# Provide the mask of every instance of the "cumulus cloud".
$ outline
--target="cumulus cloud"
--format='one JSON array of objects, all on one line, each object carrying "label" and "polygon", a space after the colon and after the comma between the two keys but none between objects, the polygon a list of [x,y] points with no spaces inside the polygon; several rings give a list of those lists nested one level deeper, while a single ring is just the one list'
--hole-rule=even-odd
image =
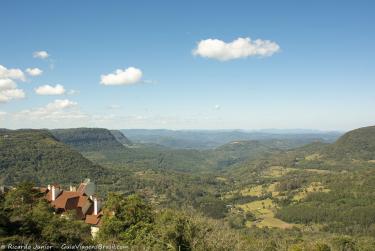
[{"label": "cumulus cloud", "polygon": [[10,89],[0,90],[0,103],[5,103],[10,101],[14,99],[21,99],[25,97],[26,96],[24,91],[22,89],[18,89],[14,88],[12,89]]},{"label": "cumulus cloud", "polygon": [[33,54],[33,56],[34,58],[45,59],[49,57],[49,55],[47,51],[35,51]]},{"label": "cumulus cloud", "polygon": [[44,72],[38,68],[27,68],[26,71],[30,76],[38,76],[42,74]]},{"label": "cumulus cloud", "polygon": [[11,79],[24,81],[26,80],[25,75],[22,71],[23,70],[17,69],[8,69],[5,67],[1,65],[0,66],[0,78],[2,79],[7,78]]},{"label": "cumulus cloud", "polygon": [[13,80],[9,79],[0,79],[0,91],[12,89],[15,89],[17,86],[15,82]]},{"label": "cumulus cloud", "polygon": [[21,99],[25,97],[26,96],[24,91],[21,89],[17,89],[17,84],[11,79],[8,78],[4,79],[0,79],[0,103],[6,103],[12,100],[17,99]]},{"label": "cumulus cloud", "polygon": [[106,75],[101,75],[101,84],[106,85],[128,85],[135,84],[141,80],[142,76],[142,71],[139,69],[134,67],[130,67],[126,69],[118,69],[114,72]]},{"label": "cumulus cloud", "polygon": [[61,95],[65,93],[65,90],[64,86],[58,84],[54,86],[48,85],[44,85],[39,87],[35,89],[35,92],[39,95]]},{"label": "cumulus cloud", "polygon": [[193,51],[193,55],[200,56],[206,58],[216,59],[221,61],[225,61],[230,60],[255,56],[265,57],[272,55],[280,50],[280,46],[276,43],[272,41],[259,39],[253,40],[252,41],[250,37],[245,38],[241,38],[241,37],[228,43],[218,39],[210,39],[202,40],[198,42],[197,46]]}]

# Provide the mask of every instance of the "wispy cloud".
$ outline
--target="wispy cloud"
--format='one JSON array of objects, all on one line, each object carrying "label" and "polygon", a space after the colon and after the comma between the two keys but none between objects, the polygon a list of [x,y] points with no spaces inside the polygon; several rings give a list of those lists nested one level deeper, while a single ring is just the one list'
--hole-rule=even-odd
[{"label": "wispy cloud", "polygon": [[64,87],[64,86],[58,84],[54,86],[48,85],[44,85],[39,87],[35,89],[35,92],[39,95],[61,95],[65,93],[66,91]]},{"label": "wispy cloud", "polygon": [[69,92],[68,90],[66,94],[71,96],[72,95],[77,95],[81,92],[80,91],[72,89],[69,90]]},{"label": "wispy cloud", "polygon": [[36,51],[33,53],[33,57],[36,58],[42,59],[46,59],[50,56],[47,51],[41,50],[43,51]]},{"label": "wispy cloud", "polygon": [[24,118],[25,120],[32,119],[36,119],[40,120],[47,119],[52,119],[57,120],[55,119],[72,118],[78,118],[83,116],[76,108],[78,108],[78,103],[67,99],[57,99],[52,102],[47,104],[46,106],[40,107],[24,110],[14,114],[15,118]]}]

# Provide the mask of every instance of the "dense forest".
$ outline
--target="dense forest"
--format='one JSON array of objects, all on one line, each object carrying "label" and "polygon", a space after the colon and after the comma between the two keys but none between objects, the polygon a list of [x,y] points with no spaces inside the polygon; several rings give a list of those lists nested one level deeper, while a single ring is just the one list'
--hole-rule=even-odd
[{"label": "dense forest", "polygon": [[0,182],[7,185],[16,184],[22,181],[31,181],[38,185],[58,181],[64,183],[75,183],[80,181],[87,176],[94,180],[105,175],[106,170],[83,157],[80,153],[72,149],[68,146],[58,141],[49,131],[43,130],[24,130],[12,131],[9,130],[0,132]]},{"label": "dense forest", "polygon": [[[333,143],[313,141],[299,147],[287,147],[282,138],[269,138],[257,140],[236,140],[213,148],[199,149],[177,149],[151,143],[130,142],[120,131],[85,128],[53,131],[37,130],[1,130],[0,135],[0,171],[2,184],[16,186],[16,189],[1,195],[0,202],[0,242],[12,240],[34,243],[45,242],[57,245],[66,242],[121,244],[141,249],[148,248],[155,250],[375,250],[375,142],[373,138],[375,127],[367,127],[348,132]],[[97,184],[99,195],[105,200],[103,222],[97,238],[91,239],[86,226],[73,218],[61,219],[50,213],[51,209],[37,192],[33,190],[33,186],[57,182],[66,187],[87,177],[93,179]],[[55,225],[61,225],[61,232],[49,233]]]}]

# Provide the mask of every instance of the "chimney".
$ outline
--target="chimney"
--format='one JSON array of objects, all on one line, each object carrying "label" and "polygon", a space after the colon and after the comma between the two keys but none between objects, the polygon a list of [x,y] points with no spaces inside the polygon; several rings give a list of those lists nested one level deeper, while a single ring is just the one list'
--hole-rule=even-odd
[{"label": "chimney", "polygon": [[75,192],[76,191],[76,187],[71,185],[70,186],[70,191]]},{"label": "chimney", "polygon": [[94,198],[94,215],[97,215],[98,213],[98,203],[97,198]]},{"label": "chimney", "polygon": [[58,196],[60,195],[61,191],[59,187],[54,185],[51,186],[52,198],[51,197],[52,201],[55,201]]},{"label": "chimney", "polygon": [[48,190],[51,190],[51,186],[50,183],[47,187]]},{"label": "chimney", "polygon": [[94,196],[93,202],[94,200],[94,215],[98,215],[99,212],[101,208],[101,204],[99,200],[95,197]]},{"label": "chimney", "polygon": [[52,185],[52,201],[55,201],[56,197],[56,190],[54,185]]}]

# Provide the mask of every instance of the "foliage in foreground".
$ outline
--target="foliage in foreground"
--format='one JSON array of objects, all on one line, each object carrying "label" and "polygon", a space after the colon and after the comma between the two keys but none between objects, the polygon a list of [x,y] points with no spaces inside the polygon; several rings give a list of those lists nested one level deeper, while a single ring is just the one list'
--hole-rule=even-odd
[{"label": "foliage in foreground", "polygon": [[40,193],[35,189],[31,183],[25,183],[20,185],[15,189],[8,192],[1,197],[0,206],[0,243],[37,244],[47,243],[54,246],[58,246],[63,243],[68,244],[74,244],[78,243],[87,244],[91,243],[90,227],[81,221],[70,219],[73,217],[63,217],[53,214],[53,211],[49,204],[45,201]]}]

